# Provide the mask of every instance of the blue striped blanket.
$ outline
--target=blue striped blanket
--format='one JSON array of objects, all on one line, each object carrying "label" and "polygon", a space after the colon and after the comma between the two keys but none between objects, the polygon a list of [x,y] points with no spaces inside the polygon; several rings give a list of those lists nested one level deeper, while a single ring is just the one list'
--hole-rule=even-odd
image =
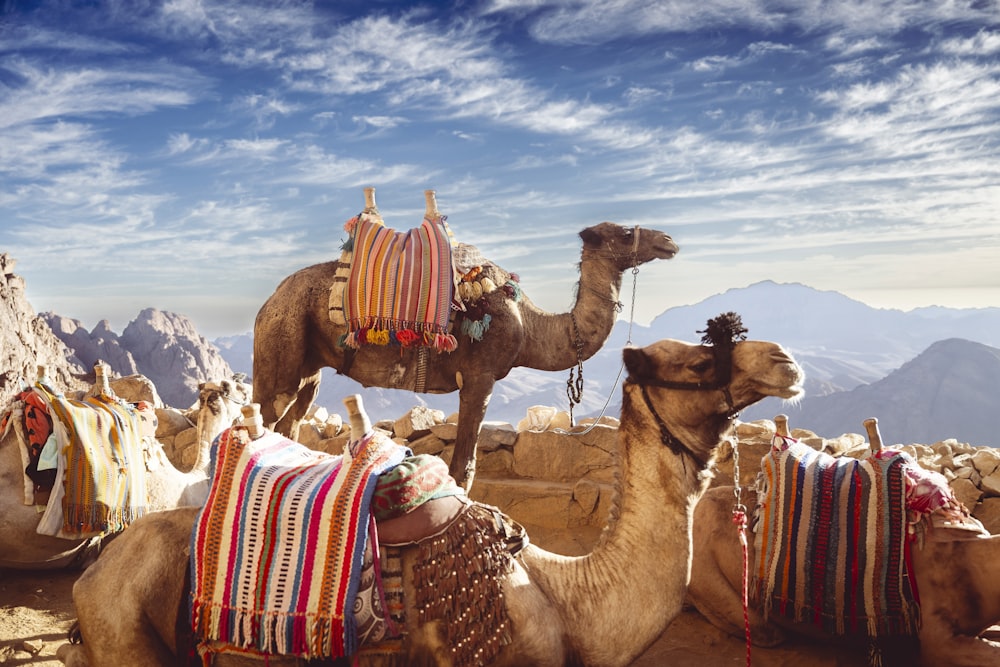
[{"label": "blue striped blanket", "polygon": [[904,468],[916,463],[903,452],[886,451],[862,461],[847,457],[836,458],[791,439],[792,444],[783,451],[774,446],[761,463],[766,487],[758,499],[757,566],[752,584],[753,596],[766,613],[814,625],[833,635],[879,635],[912,634],[920,623],[916,586],[907,566],[910,544],[906,534],[907,516]]}]

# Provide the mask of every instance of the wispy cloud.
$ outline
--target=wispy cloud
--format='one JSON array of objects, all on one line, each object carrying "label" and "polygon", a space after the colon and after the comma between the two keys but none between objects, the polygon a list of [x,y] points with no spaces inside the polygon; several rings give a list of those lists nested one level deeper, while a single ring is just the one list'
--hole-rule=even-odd
[{"label": "wispy cloud", "polygon": [[486,13],[506,13],[526,17],[533,37],[542,42],[565,43],[599,43],[637,35],[686,33],[703,29],[739,25],[766,32],[778,32],[790,28],[809,31],[840,30],[857,35],[876,35],[932,23],[962,21],[996,21],[1000,9],[989,3],[961,2],[915,3],[898,0],[822,0],[799,3],[776,3],[765,0],[674,0],[667,2],[656,0],[496,0],[487,6]]},{"label": "wispy cloud", "polygon": [[[604,219],[677,228],[686,267],[714,267],[734,281],[765,271],[745,257],[782,254],[774,269],[785,277],[794,271],[793,253],[829,270],[844,252],[864,257],[868,241],[885,255],[962,242],[1000,251],[996,232],[1000,99],[1000,10],[988,3],[863,0],[776,3],[769,0],[506,0],[450,7],[380,5],[370,12],[356,3],[169,0],[86,10],[56,0],[0,28],[0,208],[13,223],[0,231],[27,266],[62,254],[89,272],[128,264],[161,265],[161,285],[199,272],[221,254],[238,273],[281,272],[336,252],[341,222],[361,205],[361,187],[378,185],[383,213],[409,221],[422,211],[421,189],[435,188],[452,223],[494,260],[527,265],[527,273],[565,292],[566,268],[578,260],[578,229]],[[36,225],[60,241],[40,247],[27,232]],[[267,244],[266,258],[244,248]]]}]

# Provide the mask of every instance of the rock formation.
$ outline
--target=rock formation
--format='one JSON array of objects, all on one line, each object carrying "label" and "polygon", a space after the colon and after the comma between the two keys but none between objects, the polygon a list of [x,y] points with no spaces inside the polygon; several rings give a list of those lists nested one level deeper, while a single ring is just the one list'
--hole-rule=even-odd
[{"label": "rock formation", "polygon": [[33,382],[37,374],[37,365],[45,365],[50,378],[60,386],[83,389],[88,385],[79,378],[88,372],[67,347],[52,331],[41,316],[36,315],[26,298],[24,280],[13,272],[17,262],[6,253],[0,253],[0,405],[5,405],[22,389],[21,381]]},{"label": "rock formation", "polygon": [[99,359],[109,364],[115,373],[121,375],[140,374],[154,381],[166,405],[190,407],[198,398],[198,384],[210,378],[233,377],[233,371],[214,345],[198,333],[191,321],[184,316],[147,307],[126,326],[120,337],[110,329],[107,321],[103,320],[89,333],[80,322],[51,313],[40,315],[54,332],[74,353],[88,369]]}]

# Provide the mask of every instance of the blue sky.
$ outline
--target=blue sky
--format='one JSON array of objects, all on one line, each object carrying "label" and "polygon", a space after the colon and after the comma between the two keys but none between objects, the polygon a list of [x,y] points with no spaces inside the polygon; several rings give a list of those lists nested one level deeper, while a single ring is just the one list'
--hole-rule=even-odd
[{"label": "blue sky", "polygon": [[[33,308],[79,319],[89,329],[105,318],[118,333],[146,306],[187,315],[208,338],[250,331],[257,310],[283,277],[299,268],[339,256],[343,222],[363,208],[363,188],[371,185],[387,225],[401,229],[419,225],[426,189],[432,189],[456,236],[520,277],[525,290],[541,307],[560,312],[572,304],[582,228],[607,220],[667,230],[682,247],[676,259],[640,268],[634,314],[642,324],[667,309],[762,280],[799,283],[843,293],[880,308],[1000,306],[1000,11],[993,2],[682,0],[486,0],[449,3],[223,1],[8,2],[0,15],[0,250],[17,260]],[[626,273],[624,301],[631,302],[631,276]]]}]

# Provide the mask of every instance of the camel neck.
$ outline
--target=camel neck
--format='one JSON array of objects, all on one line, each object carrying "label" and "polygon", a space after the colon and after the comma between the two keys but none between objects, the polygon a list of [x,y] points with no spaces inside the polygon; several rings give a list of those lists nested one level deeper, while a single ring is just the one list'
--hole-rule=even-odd
[{"label": "camel neck", "polygon": [[542,370],[564,370],[590,358],[603,346],[611,332],[620,309],[618,300],[622,274],[616,267],[612,258],[599,255],[596,251],[585,250],[581,261],[580,278],[577,285],[575,302],[570,312],[554,314],[538,309],[527,297],[521,301],[526,342],[519,355],[515,365]]},{"label": "camel neck", "polygon": [[638,399],[625,392],[618,446],[622,480],[617,501],[618,509],[597,546],[585,557],[561,557],[536,550],[524,556],[526,568],[559,609],[573,610],[573,618],[566,621],[567,632],[578,633],[573,645],[582,647],[588,664],[621,665],[630,663],[664,628],[664,619],[673,619],[683,606],[690,569],[690,524],[694,506],[707,485],[703,473],[690,458],[677,456],[660,442],[656,425],[634,403]]}]

